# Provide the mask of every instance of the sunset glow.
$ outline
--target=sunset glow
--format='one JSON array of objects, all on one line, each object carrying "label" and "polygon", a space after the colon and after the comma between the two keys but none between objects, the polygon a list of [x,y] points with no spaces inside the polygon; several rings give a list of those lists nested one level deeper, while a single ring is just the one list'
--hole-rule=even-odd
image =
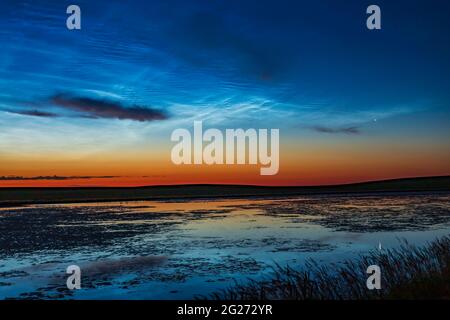
[{"label": "sunset glow", "polygon": [[[68,30],[65,26],[65,6],[46,5],[44,1],[32,9],[25,5],[3,10],[9,14],[0,19],[2,50],[0,54],[0,187],[132,186],[181,184],[321,185],[406,177],[450,175],[450,150],[448,146],[450,123],[450,46],[446,35],[449,31],[448,16],[443,9],[428,12],[430,6],[418,4],[403,16],[401,5],[389,2],[385,4],[387,15],[398,13],[397,19],[388,19],[383,29],[375,32],[365,29],[365,14],[357,5],[343,4],[339,14],[322,3],[263,5],[230,1],[226,3],[202,2],[200,6],[182,1],[170,6],[154,2],[134,4],[80,1],[84,9],[82,30]],[[171,148],[170,133],[177,128],[191,129],[195,120],[201,120],[207,128],[280,129],[280,169],[275,176],[260,176],[258,165],[174,165],[170,159]]]}]

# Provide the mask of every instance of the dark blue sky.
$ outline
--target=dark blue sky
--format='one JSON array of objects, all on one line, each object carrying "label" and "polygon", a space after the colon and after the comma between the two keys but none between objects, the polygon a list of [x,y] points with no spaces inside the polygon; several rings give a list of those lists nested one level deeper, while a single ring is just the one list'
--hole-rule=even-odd
[{"label": "dark blue sky", "polygon": [[446,106],[449,100],[450,48],[448,37],[450,29],[450,4],[446,1],[377,1],[382,10],[382,31],[370,31],[365,28],[365,9],[370,2],[363,1],[106,1],[77,1],[82,10],[82,31],[68,31],[65,27],[65,1],[7,1],[1,8],[1,82],[2,102],[8,108],[25,101],[42,102],[60,92],[83,97],[90,94],[82,90],[99,90],[123,97],[129,103],[165,108],[177,103],[194,105],[231,99],[243,102],[253,99],[267,100],[286,105],[279,108],[293,108],[310,103],[321,103],[327,109],[345,112],[378,110],[382,112],[392,109],[417,108]]},{"label": "dark blue sky", "polygon": [[[204,120],[211,126],[284,128],[283,139],[334,139],[338,136],[365,135],[382,139],[398,137],[422,143],[447,144],[450,118],[450,1],[444,1],[229,1],[165,1],[3,1],[0,13],[0,147],[5,150],[14,146],[27,153],[34,149],[60,151],[68,145],[82,152],[100,144],[105,148],[137,144],[153,136],[158,144],[167,144],[167,132],[182,125],[192,124],[193,119]],[[66,30],[66,6],[78,3],[82,12],[82,31]],[[366,28],[366,7],[371,4],[380,5],[382,12],[382,30],[370,31]]]}]

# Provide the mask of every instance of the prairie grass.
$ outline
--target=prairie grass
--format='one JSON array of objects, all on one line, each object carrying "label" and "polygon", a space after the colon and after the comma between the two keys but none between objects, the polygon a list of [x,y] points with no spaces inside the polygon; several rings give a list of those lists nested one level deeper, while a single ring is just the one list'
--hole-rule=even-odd
[{"label": "prairie grass", "polygon": [[[289,267],[275,266],[273,279],[251,280],[245,283],[237,283],[232,287],[212,294],[206,298],[224,300],[359,300],[382,299],[450,299],[450,236],[446,236],[422,247],[414,246],[403,240],[398,248],[371,252],[366,255],[361,255],[355,259],[328,265],[320,265],[313,260],[308,260],[304,266],[298,270]],[[366,273],[367,266],[377,264],[381,270],[381,290],[368,290],[366,284],[367,279],[370,275]]]}]

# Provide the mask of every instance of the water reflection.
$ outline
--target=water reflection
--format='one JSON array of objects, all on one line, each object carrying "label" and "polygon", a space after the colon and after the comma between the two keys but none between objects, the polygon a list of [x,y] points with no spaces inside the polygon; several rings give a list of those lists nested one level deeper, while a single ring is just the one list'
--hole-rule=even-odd
[{"label": "water reflection", "polygon": [[[231,285],[234,279],[256,278],[267,274],[275,263],[281,264],[300,265],[309,257],[321,262],[337,261],[376,248],[380,240],[385,248],[397,245],[400,237],[419,244],[450,233],[450,194],[404,194],[395,196],[375,195],[354,197],[348,196],[321,196],[278,199],[259,199],[180,201],[163,202],[151,201],[54,205],[39,205],[0,209],[0,298],[131,298],[162,299],[191,298],[196,294],[203,294]],[[81,291],[70,291],[65,288],[65,268],[71,264],[77,264],[84,270]]]}]

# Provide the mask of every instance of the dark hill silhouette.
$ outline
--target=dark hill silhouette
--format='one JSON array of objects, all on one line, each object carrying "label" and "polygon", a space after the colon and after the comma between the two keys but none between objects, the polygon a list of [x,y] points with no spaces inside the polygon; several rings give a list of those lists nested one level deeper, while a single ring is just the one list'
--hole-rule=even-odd
[{"label": "dark hill silhouette", "polygon": [[64,203],[117,201],[185,199],[205,198],[278,197],[298,195],[331,194],[375,193],[384,192],[425,192],[450,191],[450,176],[436,176],[364,182],[338,185],[314,186],[288,186],[284,187],[239,185],[178,185],[134,187],[99,187],[35,188],[0,188],[0,206],[6,206],[39,203]]}]

